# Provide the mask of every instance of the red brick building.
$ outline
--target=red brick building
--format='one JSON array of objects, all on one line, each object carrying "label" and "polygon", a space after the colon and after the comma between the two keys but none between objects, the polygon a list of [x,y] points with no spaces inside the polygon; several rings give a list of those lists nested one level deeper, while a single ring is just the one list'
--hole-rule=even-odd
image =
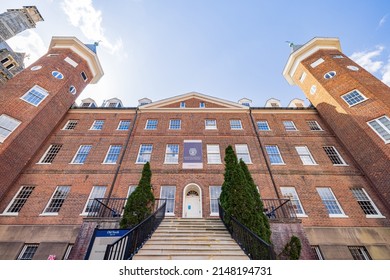
[{"label": "red brick building", "polygon": [[[100,107],[91,99],[84,100],[80,106],[71,106],[84,87],[90,82],[96,82],[103,73],[95,53],[75,38],[54,38],[48,53],[1,89],[0,126],[3,130],[0,145],[1,182],[0,195],[0,259],[16,259],[29,250],[34,253],[33,259],[46,259],[51,254],[60,259],[69,257],[74,259],[83,258],[95,225],[112,226],[116,221],[92,221],[87,217],[93,198],[126,198],[138,183],[143,165],[148,160],[151,165],[154,197],[168,199],[166,218],[218,218],[216,204],[223,181],[225,147],[232,145],[238,157],[246,161],[263,200],[289,198],[299,220],[279,222],[271,221],[273,243],[276,248],[280,247],[291,234],[298,234],[308,249],[301,258],[350,259],[357,258],[390,259],[389,152],[390,131],[389,108],[389,88],[341,53],[338,40],[331,38],[316,38],[292,52],[283,73],[289,82],[300,86],[314,106],[305,107],[302,100],[295,99],[284,109],[276,99],[270,99],[264,107],[253,107],[247,99],[234,102],[194,92],[154,102],[145,97],[136,108],[125,108],[119,99],[110,99]],[[47,90],[46,97],[37,105],[26,104],[24,96],[35,85]],[[38,98],[43,94],[38,88]]]}]

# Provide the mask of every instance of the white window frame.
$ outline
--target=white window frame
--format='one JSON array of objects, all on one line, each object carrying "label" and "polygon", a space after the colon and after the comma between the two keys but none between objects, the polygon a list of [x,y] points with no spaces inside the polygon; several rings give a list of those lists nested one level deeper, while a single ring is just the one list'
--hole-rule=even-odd
[{"label": "white window frame", "polygon": [[[329,217],[334,218],[348,218],[348,217],[343,210],[337,199],[332,190],[330,187],[317,187],[317,193],[318,193],[325,208],[329,216]],[[329,213],[329,210],[327,206],[326,205],[326,201],[332,201],[341,213]],[[329,196],[333,199],[329,199],[327,198],[322,196],[322,194],[328,195],[329,198]],[[321,190],[328,191],[328,193],[326,194]]]},{"label": "white window frame", "polygon": [[206,119],[205,122],[205,129],[208,130],[216,130],[217,128],[217,124],[216,119]]},{"label": "white window frame", "polygon": [[324,260],[324,258],[320,248],[318,245],[312,245],[311,248],[313,252],[314,252],[317,257],[318,260]]},{"label": "white window frame", "polygon": [[[269,124],[268,125],[268,121],[265,120],[264,120],[257,121],[257,127],[259,131],[269,131],[271,130]],[[267,129],[262,129],[262,128],[266,128]]]},{"label": "white window frame", "polygon": [[[368,98],[362,94],[359,90],[355,89],[351,91],[340,96],[349,107],[352,107],[357,105],[367,100],[368,100]],[[349,99],[345,99],[350,97],[348,96],[354,93],[356,93],[364,99],[358,101],[351,104],[348,100],[351,100]]]},{"label": "white window frame", "polygon": [[295,125],[294,121],[289,120],[285,120],[284,122],[283,120],[283,126],[284,124],[285,131],[298,131],[298,130]]},{"label": "white window frame", "polygon": [[[338,151],[334,146],[323,146],[323,149],[327,156],[334,166],[348,166],[348,165],[342,157]],[[335,162],[331,159],[333,158],[341,162],[342,163],[333,163]]]},{"label": "white window frame", "polygon": [[[131,120],[120,120],[119,124],[118,125],[117,130],[121,131],[125,131],[129,130],[131,124]],[[125,126],[124,125],[126,122],[126,125],[128,122],[128,127],[127,125]],[[125,128],[123,128],[124,126]]]},{"label": "white window frame", "polygon": [[[386,115],[384,115],[380,117],[369,121],[367,123],[372,130],[382,139],[385,143],[386,144],[390,143],[390,127],[388,127],[381,122],[380,119],[384,118],[389,122],[390,122],[390,118]],[[378,124],[382,130],[383,129],[384,133],[385,131],[385,135],[389,135],[389,139],[387,140],[375,129],[371,123],[372,123],[375,122],[377,126]]]},{"label": "white window frame", "polygon": [[157,130],[158,122],[158,120],[154,119],[148,119],[146,122],[145,126],[145,130]]},{"label": "white window frame", "polygon": [[[363,213],[366,215],[366,218],[386,218],[381,213],[364,188],[358,187],[355,188],[351,188],[351,191],[354,197],[358,203],[362,210],[364,212],[363,206],[358,202],[368,202],[373,209],[378,213],[376,214],[369,214]],[[354,190],[358,190],[362,192],[358,195],[358,194],[354,192]]]},{"label": "white window frame", "polygon": [[169,129],[172,130],[181,130],[181,119],[171,119],[169,123]]},{"label": "white window frame", "polygon": [[[248,145],[246,144],[235,144],[235,149],[237,157],[238,160],[243,159],[243,161],[247,164],[252,164],[251,158]],[[245,159],[247,158],[248,160]],[[241,150],[242,149],[244,150]]]},{"label": "white window frame", "polygon": [[[19,255],[18,254],[17,260],[32,260],[38,248],[39,244],[25,244],[22,249]],[[29,258],[24,257],[24,255],[29,248],[34,248],[34,252],[33,253]]]},{"label": "white window frame", "polygon": [[2,114],[0,117],[0,131],[2,131],[0,135],[0,143],[3,143],[17,128],[21,123],[22,122],[5,114]]},{"label": "white window frame", "polygon": [[93,186],[90,193],[86,203],[81,214],[79,215],[85,216],[89,214],[86,210],[93,205],[93,199],[98,198],[103,198],[105,197],[105,193],[107,189],[107,187],[105,186]]},{"label": "white window frame", "polygon": [[243,129],[242,124],[240,119],[234,119],[230,120],[230,126],[231,130],[241,130]]},{"label": "white window frame", "polygon": [[313,68],[314,68],[321,64],[325,61],[323,58],[320,58],[318,59],[309,65],[312,67]]},{"label": "white window frame", "polygon": [[[52,164],[55,159],[60,151],[63,145],[61,144],[51,144],[46,151],[39,161],[38,164]],[[51,159],[50,162],[43,162],[49,155],[50,152]],[[51,151],[52,147],[54,150],[55,151]],[[58,147],[53,147],[55,146],[60,146]]]},{"label": "white window frame", "polygon": [[302,72],[302,73],[299,79],[300,82],[303,83],[307,75],[306,72]]},{"label": "white window frame", "polygon": [[[179,158],[179,148],[180,150],[179,144],[167,144],[166,147],[164,164],[178,164]],[[174,147],[178,149],[176,151],[171,149],[171,147]]]},{"label": "white window frame", "polygon": [[331,79],[333,79],[336,75],[337,74],[336,71],[332,70],[333,71],[330,71],[324,74],[324,78],[328,80]]},{"label": "white window frame", "polygon": [[[266,145],[265,148],[271,165],[285,165],[285,163],[282,156],[280,151],[277,145]],[[274,158],[277,157],[280,159],[280,162],[272,162],[271,158]],[[270,153],[270,150],[266,148],[269,147],[273,149],[274,150],[275,148],[276,153]]]},{"label": "white window frame", "polygon": [[[293,206],[293,208],[297,217],[308,217],[305,211],[297,193],[295,187],[280,187],[281,192],[283,196],[284,197],[290,199],[291,203]],[[302,213],[298,213],[296,209],[300,209]]]},{"label": "white window frame", "polygon": [[207,163],[210,164],[222,164],[219,144],[208,144],[206,145],[207,153]]},{"label": "white window frame", "polygon": [[[110,145],[109,149],[108,149],[107,153],[103,162],[103,164],[116,164],[121,153],[122,147],[121,145]],[[114,163],[112,160],[111,158],[109,162],[109,157],[114,157],[112,156],[116,156],[115,161]],[[119,151],[117,152],[114,150],[118,148],[119,146]]]},{"label": "white window frame", "polygon": [[[356,260],[372,260],[371,256],[370,256],[368,251],[367,250],[365,246],[348,246],[348,248],[351,254],[355,261]],[[355,258],[356,253],[363,258]],[[355,253],[352,251],[354,250],[358,251]]]},{"label": "white window frame", "polygon": [[[218,203],[222,188],[221,186],[209,186],[210,202],[210,216],[219,216]],[[216,207],[216,211],[212,211],[215,210],[215,206]]]},{"label": "white window frame", "polygon": [[132,193],[134,192],[137,187],[137,185],[130,185],[128,188],[127,196],[125,197],[129,198]]},{"label": "white window frame", "polygon": [[[43,213],[39,215],[42,216],[54,216],[58,215],[66,199],[70,192],[71,187],[69,186],[57,186],[55,190],[52,195],[43,211]],[[50,206],[53,202],[54,200],[61,201],[57,212],[52,212],[46,211],[50,208],[48,207],[55,208],[55,206]],[[60,193],[63,192],[64,194]],[[57,205],[56,208],[58,207]]]},{"label": "white window frame", "polygon": [[[84,164],[87,158],[92,147],[92,145],[80,145],[78,149],[71,162],[71,164]],[[84,158],[85,159],[81,162],[75,162],[78,157]],[[85,149],[88,149],[86,153]],[[85,156],[85,157],[82,156],[86,155]],[[89,150],[88,148],[89,146]]]},{"label": "white window frame", "polygon": [[310,129],[310,131],[323,131],[322,127],[321,127],[317,121],[313,120],[310,120],[306,121],[307,124]]},{"label": "white window frame", "polygon": [[199,108],[205,108],[206,106],[205,102],[201,101],[200,103],[199,101]]},{"label": "white window frame", "polygon": [[[22,209],[26,203],[31,194],[34,190],[36,186],[28,185],[24,185],[20,187],[20,188],[6,208],[2,215],[8,215],[17,216]],[[10,212],[11,208],[17,208],[18,212]],[[23,195],[22,196],[22,197],[19,196]]]},{"label": "white window frame", "polygon": [[307,146],[295,146],[296,151],[300,158],[303,165],[318,165],[316,162],[309,149]]},{"label": "white window frame", "polygon": [[90,130],[102,130],[105,122],[105,120],[95,120],[90,128]]},{"label": "white window frame", "polygon": [[[36,107],[38,107],[45,99],[49,94],[48,91],[41,87],[37,85],[34,85],[31,89],[24,94],[20,99]],[[42,96],[40,96],[36,95],[38,94]],[[32,99],[31,96],[34,96]]]},{"label": "white window frame", "polygon": [[74,130],[78,123],[78,120],[68,120],[67,122],[62,129],[63,130]]},{"label": "white window frame", "polygon": [[[150,162],[153,149],[153,145],[151,144],[141,144],[139,150],[136,161],[136,164],[145,164],[146,162]],[[145,156],[146,154],[148,159],[149,160],[142,160],[141,162],[140,158]],[[143,151],[142,153],[143,147],[145,151]],[[145,149],[146,147],[148,148],[147,150]],[[150,150],[150,152],[148,151]],[[149,148],[150,146],[150,149]],[[145,152],[146,151],[148,152]]]},{"label": "white window frame", "polygon": [[186,108],[186,104],[185,101],[181,101],[180,104],[180,108]]},{"label": "white window frame", "polygon": [[[175,210],[176,186],[161,186],[160,191],[160,199],[167,199],[166,203],[166,211],[165,215],[168,216],[175,216]],[[173,190],[173,198],[167,198],[164,190]],[[167,193],[170,195],[172,195],[171,191]],[[162,204],[162,201],[161,202]],[[173,211],[170,211],[171,210]]]}]

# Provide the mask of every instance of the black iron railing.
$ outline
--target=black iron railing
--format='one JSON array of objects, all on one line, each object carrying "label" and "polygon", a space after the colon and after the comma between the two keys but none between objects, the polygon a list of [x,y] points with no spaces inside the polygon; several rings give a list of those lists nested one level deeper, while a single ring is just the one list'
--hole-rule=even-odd
[{"label": "black iron railing", "polygon": [[121,217],[123,213],[124,207],[127,200],[127,198],[96,198],[89,201],[85,211],[88,213],[88,217],[107,218],[112,217]]},{"label": "black iron railing", "polygon": [[268,217],[270,221],[277,221],[292,222],[297,220],[296,209],[295,211],[294,206],[292,202],[288,199],[262,199],[264,208],[264,214]]},{"label": "black iron railing", "polygon": [[242,249],[250,259],[255,260],[272,260],[276,258],[272,246],[263,240],[257,235],[245,226],[232,216],[228,215],[218,202],[219,208],[219,215],[222,221],[230,233],[232,237]]},{"label": "black iron railing", "polygon": [[[163,203],[156,203],[154,205],[159,205],[158,209],[151,215],[139,224],[134,227],[130,229],[130,231],[113,243],[108,245],[104,256],[104,260],[125,260],[132,259],[133,257],[150,237],[160,224],[165,216],[166,204],[165,199]],[[160,199],[156,199],[157,202]]]}]

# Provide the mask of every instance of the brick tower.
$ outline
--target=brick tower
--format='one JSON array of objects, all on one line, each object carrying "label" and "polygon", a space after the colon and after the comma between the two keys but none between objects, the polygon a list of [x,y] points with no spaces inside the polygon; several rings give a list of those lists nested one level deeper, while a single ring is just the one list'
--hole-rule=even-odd
[{"label": "brick tower", "polygon": [[[53,37],[47,54],[38,59],[30,68],[26,69],[12,79],[0,89],[0,199],[16,179],[20,173],[48,136],[61,120],[86,86],[90,83],[96,83],[101,77],[103,73],[96,51],[95,45],[85,45],[76,38],[72,37]],[[48,153],[57,153],[62,145],[53,145],[53,150]]]},{"label": "brick tower", "polygon": [[342,53],[338,38],[315,38],[301,46],[292,46],[292,51],[282,74],[290,84],[299,86],[313,105],[317,108],[319,113],[332,129],[334,133],[340,140],[368,180],[373,189],[381,197],[384,204],[390,209],[390,99],[390,88]]}]

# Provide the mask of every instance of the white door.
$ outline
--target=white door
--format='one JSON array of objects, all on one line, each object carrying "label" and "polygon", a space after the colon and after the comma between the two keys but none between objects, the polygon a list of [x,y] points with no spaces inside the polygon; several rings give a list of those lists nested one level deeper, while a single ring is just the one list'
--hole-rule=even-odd
[{"label": "white door", "polygon": [[191,191],[187,194],[186,199],[186,213],[187,213],[186,217],[189,218],[201,218],[200,203],[200,198],[198,193],[194,191]]}]

